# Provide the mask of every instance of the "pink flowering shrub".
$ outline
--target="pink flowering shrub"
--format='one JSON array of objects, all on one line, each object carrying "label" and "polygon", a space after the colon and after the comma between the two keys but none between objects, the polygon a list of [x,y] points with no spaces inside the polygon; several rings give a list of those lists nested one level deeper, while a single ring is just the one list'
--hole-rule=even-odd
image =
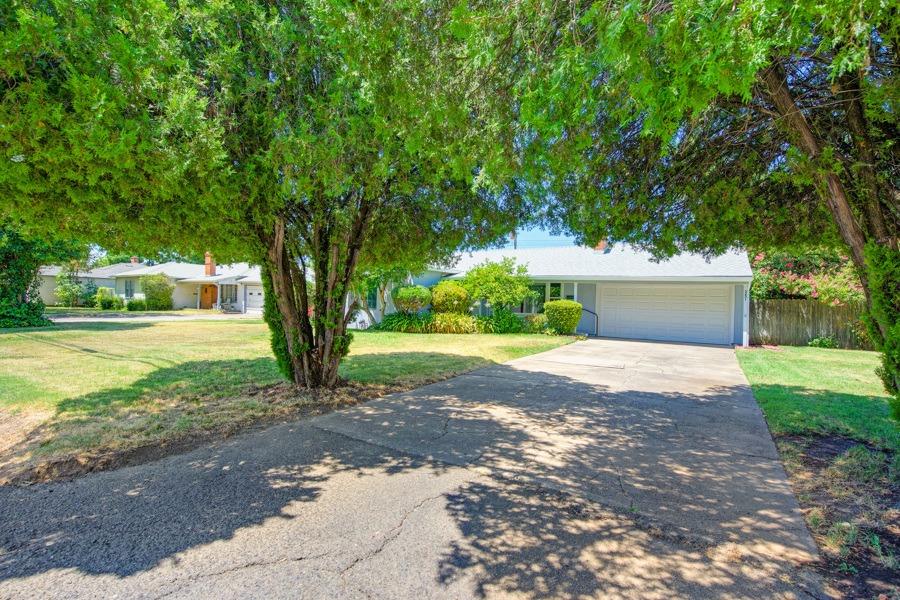
[{"label": "pink flowering shrub", "polygon": [[863,291],[854,267],[847,257],[834,253],[822,251],[816,251],[797,255],[792,255],[781,253],[756,253],[751,261],[754,275],[750,293],[754,299],[775,298],[808,298],[815,299],[827,304],[838,305],[863,300]]}]

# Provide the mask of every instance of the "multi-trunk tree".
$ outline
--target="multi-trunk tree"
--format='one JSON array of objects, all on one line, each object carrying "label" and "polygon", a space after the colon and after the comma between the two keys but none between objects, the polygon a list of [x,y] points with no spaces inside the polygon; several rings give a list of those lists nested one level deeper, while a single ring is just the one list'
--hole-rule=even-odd
[{"label": "multi-trunk tree", "polygon": [[332,386],[338,382],[338,365],[351,340],[346,328],[355,307],[348,301],[359,269],[444,259],[458,247],[490,242],[509,230],[516,206],[507,195],[490,193],[475,184],[489,170],[506,168],[507,147],[490,86],[479,85],[477,69],[453,24],[453,4],[400,0],[376,3],[247,1],[243,2],[153,2],[149,0],[79,3],[49,0],[0,9],[3,32],[0,74],[7,83],[0,93],[0,138],[9,151],[0,173],[1,208],[37,223],[61,215],[59,225],[151,253],[154,245],[188,253],[210,249],[220,262],[245,257],[261,264],[270,299],[266,313],[281,368],[298,386]]}]

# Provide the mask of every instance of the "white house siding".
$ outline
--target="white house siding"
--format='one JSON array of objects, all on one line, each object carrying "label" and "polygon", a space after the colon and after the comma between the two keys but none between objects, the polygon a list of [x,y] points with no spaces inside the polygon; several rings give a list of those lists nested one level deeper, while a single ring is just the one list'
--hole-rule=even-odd
[{"label": "white house siding", "polygon": [[592,312],[596,313],[595,307],[596,301],[596,293],[597,285],[592,282],[579,282],[577,285],[577,293],[576,298],[578,302],[582,304],[583,310],[581,318],[577,327],[577,332],[588,335],[597,335],[598,318]]},{"label": "white house siding", "polygon": [[173,305],[173,309],[192,308],[196,308],[197,304],[198,284],[192,283],[177,283],[176,281],[172,295]]},{"label": "white house siding", "polygon": [[56,295],[56,276],[39,275],[40,281],[39,294],[45,305],[54,306],[58,304],[58,298]]}]

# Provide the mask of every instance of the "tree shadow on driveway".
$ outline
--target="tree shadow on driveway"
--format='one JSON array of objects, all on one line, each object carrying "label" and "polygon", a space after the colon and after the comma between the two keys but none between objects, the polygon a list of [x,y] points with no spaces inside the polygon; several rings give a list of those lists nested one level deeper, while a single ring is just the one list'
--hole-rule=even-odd
[{"label": "tree shadow on driveway", "polygon": [[[289,579],[297,592],[326,596],[350,589],[382,596],[493,596],[516,592],[526,597],[619,596],[768,596],[800,590],[795,562],[810,550],[809,539],[776,456],[771,456],[771,440],[746,386],[715,386],[693,393],[628,389],[546,373],[529,374],[506,364],[298,423],[279,426],[158,462],[63,483],[1,489],[0,594],[42,589],[62,576],[69,596],[187,586],[201,577],[216,579],[242,567],[239,584],[247,594],[263,595]],[[102,581],[86,576],[115,575]]]}]

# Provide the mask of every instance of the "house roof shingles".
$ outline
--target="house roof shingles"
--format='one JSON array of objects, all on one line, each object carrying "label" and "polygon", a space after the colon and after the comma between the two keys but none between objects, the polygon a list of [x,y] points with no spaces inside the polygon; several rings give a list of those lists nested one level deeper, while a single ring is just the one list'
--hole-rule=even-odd
[{"label": "house roof shingles", "polygon": [[708,259],[696,254],[683,253],[661,261],[654,261],[649,253],[626,246],[615,245],[604,252],[584,247],[578,247],[480,250],[462,254],[456,264],[449,268],[442,270],[460,277],[471,268],[488,260],[497,261],[507,257],[513,258],[519,264],[527,266],[529,276],[536,279],[561,278],[585,280],[589,279],[684,280],[722,279],[751,280],[752,274],[747,254],[736,250]]}]

